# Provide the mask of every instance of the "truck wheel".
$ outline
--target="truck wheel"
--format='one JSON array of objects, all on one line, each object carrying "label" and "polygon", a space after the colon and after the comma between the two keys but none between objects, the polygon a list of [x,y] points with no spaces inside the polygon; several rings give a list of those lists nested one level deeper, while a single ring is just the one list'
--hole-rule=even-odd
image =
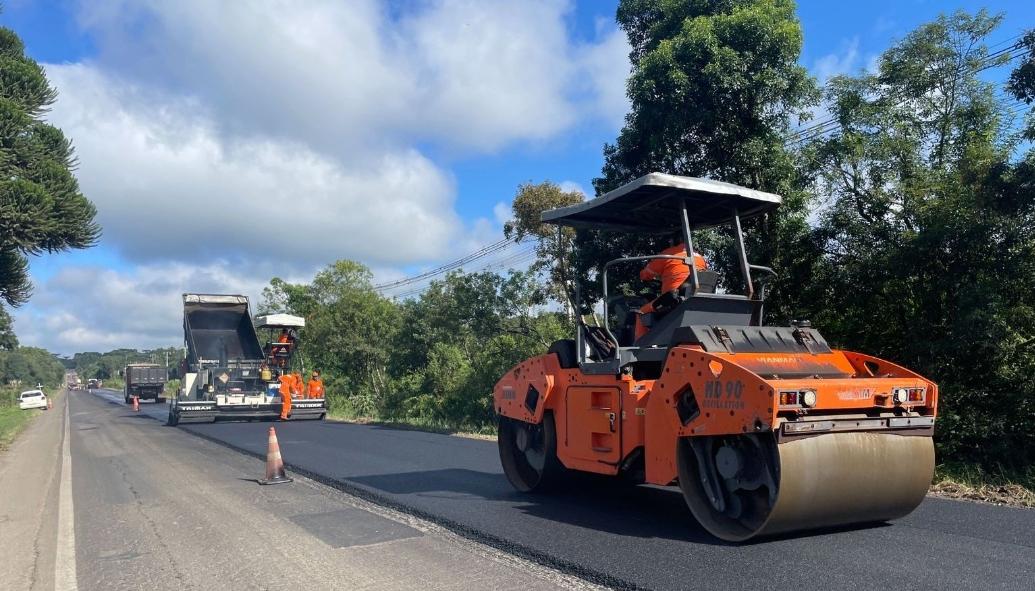
[{"label": "truck wheel", "polygon": [[156,399],[156,403],[165,403],[166,399],[163,397],[157,397]]}]

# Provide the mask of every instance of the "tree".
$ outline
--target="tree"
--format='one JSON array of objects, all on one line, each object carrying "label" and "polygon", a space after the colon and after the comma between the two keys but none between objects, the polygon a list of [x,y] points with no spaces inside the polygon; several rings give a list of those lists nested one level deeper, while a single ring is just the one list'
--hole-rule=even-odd
[{"label": "tree", "polygon": [[27,301],[31,293],[27,256],[93,246],[101,232],[94,220],[96,209],[80,191],[73,173],[75,159],[71,143],[58,128],[43,122],[42,117],[56,98],[56,92],[48,83],[43,68],[25,54],[22,42],[12,30],[0,27],[0,297],[14,307]]},{"label": "tree", "polygon": [[64,366],[48,352],[42,349],[31,347],[20,347],[14,350],[0,351],[0,383],[18,383],[24,386],[34,386],[38,383],[52,387],[59,384],[64,374]]},{"label": "tree", "polygon": [[8,312],[0,304],[0,351],[9,351],[18,347],[18,341],[13,329],[13,322]]},{"label": "tree", "polygon": [[818,193],[828,196],[829,205],[819,219],[816,237],[824,252],[817,264],[814,281],[802,287],[805,302],[812,302],[812,320],[837,344],[886,357],[921,372],[940,383],[941,401],[938,440],[941,451],[951,458],[1020,466],[1035,460],[1035,390],[1029,380],[1035,369],[1035,308],[1029,294],[1035,278],[1035,197],[1031,190],[1035,160],[1030,152],[1020,162],[1011,162],[1019,138],[1011,130],[1009,105],[997,95],[995,85],[979,79],[981,69],[1005,62],[990,55],[984,41],[1002,20],[983,11],[973,15],[959,12],[920,27],[883,54],[876,74],[832,79],[826,91],[832,112],[842,128],[811,146]]},{"label": "tree", "polygon": [[536,260],[530,268],[534,273],[547,273],[549,288],[544,295],[567,305],[569,311],[574,311],[575,303],[573,283],[574,279],[569,262],[572,255],[574,234],[573,229],[546,225],[541,222],[541,215],[544,211],[581,203],[586,197],[579,191],[565,191],[549,180],[538,184],[526,183],[519,186],[512,205],[514,219],[504,224],[504,236],[519,242],[530,238],[536,241]]},{"label": "tree", "polygon": [[571,334],[570,324],[564,315],[543,310],[538,274],[530,271],[509,273],[505,276],[490,272],[452,273],[432,283],[419,299],[405,302],[399,307],[401,319],[393,344],[389,373],[393,376],[391,398],[384,408],[388,415],[438,423],[479,427],[491,423],[493,415],[491,407],[492,388],[499,377],[522,359],[540,354],[555,340]]},{"label": "tree", "polygon": [[[785,146],[793,118],[804,119],[819,95],[812,80],[798,62],[802,44],[802,32],[791,0],[727,0],[711,2],[660,0],[622,0],[616,18],[629,37],[633,70],[627,86],[632,108],[616,142],[605,147],[603,174],[593,182],[598,195],[648,173],[657,172],[712,178],[781,194],[786,199],[781,211],[747,228],[752,260],[782,270],[784,286],[801,282],[801,261],[808,261],[805,182],[798,173],[796,155]],[[581,277],[589,278],[602,262],[622,256],[649,254],[662,249],[666,238],[579,232],[574,263]],[[700,244],[720,268],[734,269],[728,235],[701,235]],[[616,268],[616,284],[635,283],[635,268]],[[597,300],[599,290],[591,285],[586,294]]]},{"label": "tree", "polygon": [[367,267],[353,261],[341,260],[330,265],[316,275],[311,284],[297,286],[275,278],[264,292],[264,307],[304,316],[307,324],[300,334],[300,350],[303,360],[309,367],[320,370],[328,383],[328,395],[333,398],[344,396],[365,415],[376,416],[388,394],[387,365],[390,353],[389,345],[397,328],[398,310],[392,302],[378,295],[372,288],[371,273]]},{"label": "tree", "polygon": [[[1021,62],[1012,72],[1008,82],[1008,91],[1017,99],[1029,105],[1035,102],[1035,30],[1030,30],[1021,39],[1020,46],[1026,50]],[[1035,119],[1029,118],[1024,133],[1024,138],[1030,141],[1035,140]]]}]

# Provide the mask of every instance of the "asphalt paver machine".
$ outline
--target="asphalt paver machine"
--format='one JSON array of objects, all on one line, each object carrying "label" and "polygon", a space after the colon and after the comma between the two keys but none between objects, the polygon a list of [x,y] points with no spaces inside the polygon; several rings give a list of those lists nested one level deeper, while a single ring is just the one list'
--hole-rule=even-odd
[{"label": "asphalt paver machine", "polygon": [[[262,347],[249,311],[248,298],[242,295],[208,294],[183,294],[186,359],[182,362],[181,387],[169,407],[168,423],[211,422],[218,420],[271,420],[279,417],[281,406],[280,393],[262,375],[263,366],[273,366],[273,374],[290,369],[295,343]],[[322,419],[326,413],[326,400],[308,398],[292,401],[291,420]],[[294,330],[304,325],[304,318],[278,314],[256,318],[260,326],[271,331]]]},{"label": "asphalt paver machine", "polygon": [[632,233],[680,233],[691,253],[695,230],[729,225],[745,294],[723,293],[713,271],[698,271],[690,258],[691,276],[682,288],[655,301],[655,312],[641,319],[651,330],[637,339],[631,322],[612,322],[613,308],[636,312],[639,303],[608,293],[608,274],[617,265],[638,264],[672,255],[635,256],[609,261],[600,271],[606,309],[599,327],[580,321],[575,339],[555,342],[546,354],[523,361],[500,379],[494,390],[494,408],[499,417],[498,449],[505,475],[518,490],[531,492],[550,489],[570,470],[624,477],[656,485],[678,485],[692,513],[706,530],[727,542],[794,530],[896,519],[909,513],[925,498],[934,470],[933,435],[937,403],[937,385],[904,367],[868,355],[835,349],[806,321],[783,327],[763,324],[764,283],[773,271],[748,262],[740,223],[775,209],[782,199],[776,195],[716,181],[653,173],[585,203],[543,212],[542,221],[569,227]]}]

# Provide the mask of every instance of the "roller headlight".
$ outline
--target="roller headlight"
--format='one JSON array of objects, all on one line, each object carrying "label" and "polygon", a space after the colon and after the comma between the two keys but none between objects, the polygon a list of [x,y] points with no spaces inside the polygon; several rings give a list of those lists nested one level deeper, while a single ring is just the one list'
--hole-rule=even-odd
[{"label": "roller headlight", "polygon": [[908,401],[908,390],[905,388],[895,388],[892,393],[892,397],[895,404],[903,404]]},{"label": "roller headlight", "polygon": [[800,393],[800,400],[802,405],[806,407],[814,407],[817,402],[817,395],[815,391],[811,390],[805,390]]}]

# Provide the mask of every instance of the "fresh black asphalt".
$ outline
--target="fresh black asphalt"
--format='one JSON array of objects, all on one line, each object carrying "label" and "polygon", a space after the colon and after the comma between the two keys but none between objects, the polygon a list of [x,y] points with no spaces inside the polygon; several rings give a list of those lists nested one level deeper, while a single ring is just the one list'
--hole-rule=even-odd
[{"label": "fresh black asphalt", "polygon": [[[716,541],[693,520],[676,488],[632,486],[597,478],[578,478],[566,492],[547,495],[524,495],[513,490],[503,476],[494,442],[378,426],[309,421],[275,423],[282,454],[290,468],[349,491],[436,521],[463,534],[611,586],[666,589],[1035,589],[1035,510],[929,498],[914,513],[891,524],[808,533],[735,545]],[[265,455],[269,422],[184,425],[183,429],[261,457]]]},{"label": "fresh black asphalt", "polygon": [[[677,489],[629,486],[597,478],[577,479],[566,493],[545,496],[517,494],[502,475],[494,442],[367,425],[302,422],[276,425],[282,453],[290,465],[417,512],[494,543],[512,545],[512,550],[558,565],[606,584],[657,589],[722,588],[911,589],[1035,589],[1035,511],[929,498],[915,513],[893,524],[787,537],[744,545],[722,544],[703,531],[690,515]],[[265,453],[268,423],[219,423],[187,426],[188,430],[258,454]]]}]

